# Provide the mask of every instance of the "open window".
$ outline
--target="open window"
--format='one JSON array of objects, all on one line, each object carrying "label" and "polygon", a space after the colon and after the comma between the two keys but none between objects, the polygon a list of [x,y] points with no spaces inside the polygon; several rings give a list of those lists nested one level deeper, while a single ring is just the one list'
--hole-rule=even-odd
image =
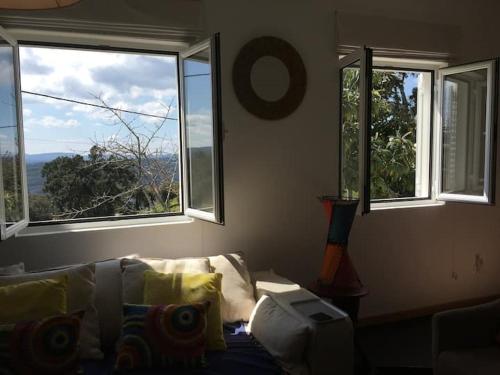
[{"label": "open window", "polygon": [[441,124],[439,138],[439,186],[438,199],[443,200],[482,203],[493,203],[494,132],[496,93],[496,62],[492,60],[488,61],[446,68],[441,70]]},{"label": "open window", "polygon": [[26,181],[26,172],[24,160],[24,147],[21,104],[20,95],[19,50],[17,41],[8,34],[4,29],[0,27],[0,187],[1,191],[0,198],[0,231],[2,240],[11,236],[28,224],[27,186]]},{"label": "open window", "polygon": [[223,133],[221,117],[219,35],[217,34],[210,39],[191,47],[180,55],[181,98],[183,153],[183,164],[185,192],[184,196],[185,212],[189,216],[222,224],[224,220],[223,209],[222,139]]},{"label": "open window", "polygon": [[372,79],[372,51],[366,47],[343,57],[340,61],[340,103],[340,192],[341,197],[347,199],[360,199],[359,209],[363,215],[370,211],[370,144]]},{"label": "open window", "polygon": [[376,51],[375,56],[370,49],[364,48],[347,55],[340,60],[340,163],[339,191],[341,198],[360,199],[360,213],[365,214],[375,209],[416,206],[434,204],[438,201],[451,201],[493,204],[494,180],[494,134],[497,71],[496,60],[445,68],[446,62],[424,59],[402,58],[383,55],[383,51]]},{"label": "open window", "polygon": [[[0,26],[0,219],[1,239],[5,239],[27,226],[42,226],[56,224],[81,224],[82,228],[90,227],[92,222],[151,218],[183,214],[223,225],[222,135],[219,50],[219,34],[180,53],[160,50],[106,46],[95,47],[90,39],[88,44],[59,44],[56,36],[46,42],[18,41]],[[23,138],[24,126],[29,137]],[[24,112],[20,103],[25,99]],[[35,234],[46,232],[34,229]]]}]

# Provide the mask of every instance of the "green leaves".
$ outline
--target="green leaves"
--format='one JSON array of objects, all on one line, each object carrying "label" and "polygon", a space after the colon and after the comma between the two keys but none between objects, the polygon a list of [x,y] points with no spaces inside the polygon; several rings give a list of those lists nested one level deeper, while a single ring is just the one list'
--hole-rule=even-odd
[{"label": "green leaves", "polygon": [[[418,78],[418,73],[395,71],[374,70],[372,79],[373,87],[372,95],[371,162],[371,199],[386,199],[415,196],[416,136],[417,88],[413,87],[409,96],[408,91],[411,84],[408,80]],[[342,169],[343,193],[348,196],[357,197],[358,193],[358,145],[359,125],[358,121],[359,95],[359,69],[345,69],[343,74],[342,109]]]}]

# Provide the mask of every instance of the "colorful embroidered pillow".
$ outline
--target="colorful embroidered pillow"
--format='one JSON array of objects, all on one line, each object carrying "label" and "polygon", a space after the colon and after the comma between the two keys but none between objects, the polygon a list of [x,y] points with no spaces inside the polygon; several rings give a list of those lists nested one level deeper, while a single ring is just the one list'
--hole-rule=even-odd
[{"label": "colorful embroidered pillow", "polygon": [[0,373],[22,375],[34,374],[41,375],[64,375],[76,373],[79,366],[79,346],[80,324],[84,312],[80,312],[72,315],[63,315],[46,318],[39,320],[20,322],[12,324],[0,325]]},{"label": "colorful embroidered pillow", "polygon": [[174,273],[164,274],[149,270],[144,272],[144,304],[150,305],[163,304],[187,304],[198,303],[206,301],[210,301],[210,309],[207,316],[207,350],[225,350],[226,346],[223,334],[223,324],[221,310],[221,297],[222,299],[221,287],[222,275],[218,273],[193,274],[189,273]]},{"label": "colorful embroidered pillow", "polygon": [[21,275],[5,276],[0,276],[0,286],[4,286],[45,279],[53,279],[63,276],[67,276],[68,280],[67,289],[67,312],[85,311],[81,326],[80,341],[80,354],[82,358],[89,359],[98,359],[104,357],[100,347],[99,321],[95,303],[95,291],[96,287],[95,276],[95,264],[81,264],[46,270],[27,272]]},{"label": "colorful embroidered pillow", "polygon": [[67,287],[68,279],[66,275],[62,275],[54,278],[23,282],[16,284],[4,286],[0,286],[0,324],[11,323],[15,323],[19,321],[28,321],[67,313]]},{"label": "colorful embroidered pillow", "polygon": [[174,366],[195,367],[203,365],[206,342],[207,314],[209,302],[189,305],[159,305],[153,306],[124,304],[124,318],[121,337],[118,346],[115,367],[118,371],[122,370],[145,369],[157,367],[161,368]]}]

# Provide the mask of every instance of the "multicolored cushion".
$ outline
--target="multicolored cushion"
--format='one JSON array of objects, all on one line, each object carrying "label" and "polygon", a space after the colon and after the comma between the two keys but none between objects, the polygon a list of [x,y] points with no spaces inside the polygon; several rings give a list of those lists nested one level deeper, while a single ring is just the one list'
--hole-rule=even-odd
[{"label": "multicolored cushion", "polygon": [[[95,292],[96,288],[95,273],[95,264],[80,264],[47,270],[28,272],[19,275],[5,276],[0,276],[0,286],[4,286],[45,279],[53,279],[62,276],[67,276],[68,279],[66,297],[67,303],[67,312],[85,311],[81,326],[80,341],[80,357],[88,359],[99,359],[104,357],[100,347],[99,319],[95,303]],[[50,314],[35,318],[29,318],[32,320],[59,314]],[[21,320],[17,318],[14,322]]]},{"label": "multicolored cushion", "polygon": [[143,303],[147,305],[168,304],[189,304],[198,303],[206,301],[210,301],[210,309],[207,316],[207,350],[225,350],[226,346],[223,334],[223,324],[221,310],[221,301],[222,297],[221,288],[222,274],[218,273],[190,274],[192,273],[174,273],[164,274],[149,270],[144,272],[144,299]]},{"label": "multicolored cushion", "polygon": [[0,325],[0,374],[25,375],[31,374],[48,375],[60,375],[77,374],[79,366],[79,345],[80,323],[83,316],[83,312],[70,315],[62,315],[36,320],[4,325]]},{"label": "multicolored cushion", "polygon": [[207,314],[209,302],[187,305],[124,305],[124,320],[122,330],[122,336],[119,342],[115,366],[115,370],[127,370],[153,368],[158,367],[162,368],[175,366],[196,367],[203,365],[206,342]]}]

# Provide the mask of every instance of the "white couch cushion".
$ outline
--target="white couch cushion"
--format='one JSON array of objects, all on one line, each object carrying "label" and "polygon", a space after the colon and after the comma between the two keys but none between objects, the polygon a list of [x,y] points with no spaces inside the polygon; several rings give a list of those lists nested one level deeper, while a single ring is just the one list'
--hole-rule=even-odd
[{"label": "white couch cushion", "polygon": [[255,285],[255,294],[257,299],[260,299],[264,294],[282,293],[299,290],[301,289],[300,285],[293,282],[283,277],[278,275],[271,269],[266,271],[260,271],[252,273],[252,277],[254,281]]},{"label": "white couch cushion", "polygon": [[97,311],[94,304],[95,290],[95,278],[94,271],[95,267],[92,263],[88,265],[79,265],[71,266],[55,269],[24,273],[24,274],[8,276],[0,276],[0,286],[15,284],[23,282],[50,278],[55,276],[68,275],[67,302],[67,308],[68,312],[85,311],[82,323],[80,343],[81,347],[80,354],[82,358],[98,359],[102,357],[103,355],[100,349],[99,330],[99,323]]},{"label": "white couch cushion", "polygon": [[123,296],[122,293],[122,282],[121,263],[119,259],[113,259],[96,263],[95,268],[96,289],[95,304],[98,312],[100,332],[101,344],[106,351],[113,350],[116,342],[120,336],[122,324]]},{"label": "white couch cushion", "polygon": [[238,253],[227,254],[209,257],[210,264],[212,272],[223,274],[222,283],[222,315],[224,322],[249,321],[251,313],[255,305],[254,291],[250,276],[242,253]]},{"label": "white couch cushion", "polygon": [[277,358],[285,369],[297,374],[297,369],[301,368],[309,335],[309,326],[303,321],[289,312],[274,300],[272,296],[263,295],[259,300],[253,312],[252,312],[249,324],[249,330],[266,349],[276,358]]},{"label": "white couch cushion", "polygon": [[123,302],[131,304],[143,304],[144,275],[144,271],[151,270],[162,273],[206,273],[210,272],[210,264],[208,258],[193,258],[171,259],[143,258],[136,258],[132,259],[122,259],[122,265],[123,269],[122,278]]}]

